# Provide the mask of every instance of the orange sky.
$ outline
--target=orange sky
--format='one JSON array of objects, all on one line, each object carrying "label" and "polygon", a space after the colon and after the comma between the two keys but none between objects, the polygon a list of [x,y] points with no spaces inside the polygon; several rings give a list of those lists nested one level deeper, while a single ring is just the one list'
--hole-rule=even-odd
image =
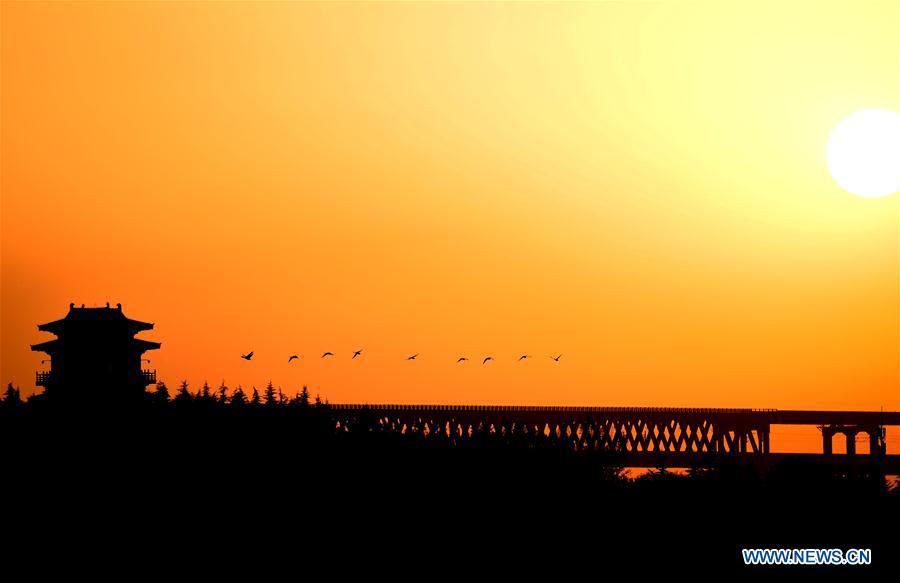
[{"label": "orange sky", "polygon": [[[42,357],[27,346],[48,339],[35,325],[64,316],[69,303],[123,303],[126,315],[157,324],[145,338],[163,342],[149,358],[166,383],[264,385],[269,379],[291,392],[304,384],[334,402],[432,402],[900,409],[900,196],[863,200],[833,183],[824,164],[827,133],[851,111],[873,107],[900,110],[900,3],[843,3],[349,4],[2,3],[2,283],[2,379],[30,393]],[[316,358],[327,349],[339,355],[333,361]],[[251,349],[257,356],[248,364],[238,355]],[[455,365],[461,354],[478,361]]]}]

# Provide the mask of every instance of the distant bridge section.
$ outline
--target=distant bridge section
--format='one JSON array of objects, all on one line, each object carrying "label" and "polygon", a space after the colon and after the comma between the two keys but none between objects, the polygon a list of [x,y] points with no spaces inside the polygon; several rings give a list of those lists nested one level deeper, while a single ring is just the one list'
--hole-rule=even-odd
[{"label": "distant bridge section", "polygon": [[[886,454],[885,426],[900,426],[900,412],[829,411],[758,409],[530,406],[405,405],[399,404],[338,404],[331,407],[337,428],[344,429],[363,424],[368,430],[420,435],[424,437],[458,441],[491,435],[514,441],[550,442],[579,451],[604,451],[618,456],[624,465],[638,467],[687,467],[720,461],[725,457],[749,460],[776,460],[788,457],[813,458],[824,463],[863,466],[876,461],[890,473],[900,471],[900,456]],[[771,454],[770,435],[772,425],[810,425],[819,428],[823,436],[823,454]],[[833,455],[832,439],[837,432],[847,436],[847,456]],[[859,433],[867,434],[870,446],[868,455],[856,455],[855,440]]]}]

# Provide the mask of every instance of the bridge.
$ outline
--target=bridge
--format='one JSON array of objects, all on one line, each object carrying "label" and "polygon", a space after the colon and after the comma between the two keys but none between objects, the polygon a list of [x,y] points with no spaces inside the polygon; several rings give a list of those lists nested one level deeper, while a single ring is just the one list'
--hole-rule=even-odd
[{"label": "bridge", "polygon": [[[806,460],[843,469],[876,470],[880,473],[900,473],[900,455],[888,455],[886,444],[886,426],[900,426],[900,412],[835,411],[757,409],[625,407],[431,405],[378,404],[331,404],[336,429],[345,430],[363,425],[366,430],[418,435],[426,439],[443,439],[462,442],[490,435],[506,439],[548,443],[578,451],[605,451],[621,465],[631,467],[690,467],[716,464],[728,459],[763,465],[785,460]],[[776,425],[804,425],[817,427],[822,433],[822,453],[771,453],[770,430]],[[835,434],[846,435],[847,454],[835,454],[832,444]],[[869,453],[863,454],[856,452],[856,437],[861,434],[868,436]]]}]

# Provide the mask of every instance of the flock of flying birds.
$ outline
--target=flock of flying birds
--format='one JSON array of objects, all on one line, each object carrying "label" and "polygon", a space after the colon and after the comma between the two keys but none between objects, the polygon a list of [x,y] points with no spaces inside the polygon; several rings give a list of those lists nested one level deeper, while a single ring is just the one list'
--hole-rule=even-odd
[{"label": "flock of flying birds", "polygon": [[[246,354],[242,354],[241,358],[249,361],[254,357],[254,352],[252,351]],[[518,358],[517,363],[533,357],[533,356],[524,354]],[[325,351],[320,358],[335,357],[334,353]],[[362,350],[353,351],[352,360],[362,355]],[[289,363],[296,359],[300,359],[300,355],[294,354],[289,356],[288,361]],[[485,356],[482,362],[483,365],[495,359],[491,356]],[[558,363],[562,355],[562,354],[555,356],[550,356],[549,358]],[[420,355],[417,353],[407,357],[406,360],[415,360]],[[466,357],[463,356],[458,358],[456,362],[460,363],[470,360]]]}]

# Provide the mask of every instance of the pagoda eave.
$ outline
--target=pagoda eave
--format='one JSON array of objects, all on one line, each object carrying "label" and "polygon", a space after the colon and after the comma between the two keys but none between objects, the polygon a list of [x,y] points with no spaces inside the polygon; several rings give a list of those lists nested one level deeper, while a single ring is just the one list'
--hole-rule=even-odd
[{"label": "pagoda eave", "polygon": [[53,349],[58,347],[58,339],[54,339],[41,343],[31,345],[31,350],[33,351],[49,353],[49,351]]},{"label": "pagoda eave", "polygon": [[51,322],[37,325],[39,331],[55,333],[59,329],[65,324],[65,320],[62,319]]},{"label": "pagoda eave", "polygon": [[134,339],[134,346],[142,351],[159,349],[161,347],[161,343],[155,342],[139,339]]}]

